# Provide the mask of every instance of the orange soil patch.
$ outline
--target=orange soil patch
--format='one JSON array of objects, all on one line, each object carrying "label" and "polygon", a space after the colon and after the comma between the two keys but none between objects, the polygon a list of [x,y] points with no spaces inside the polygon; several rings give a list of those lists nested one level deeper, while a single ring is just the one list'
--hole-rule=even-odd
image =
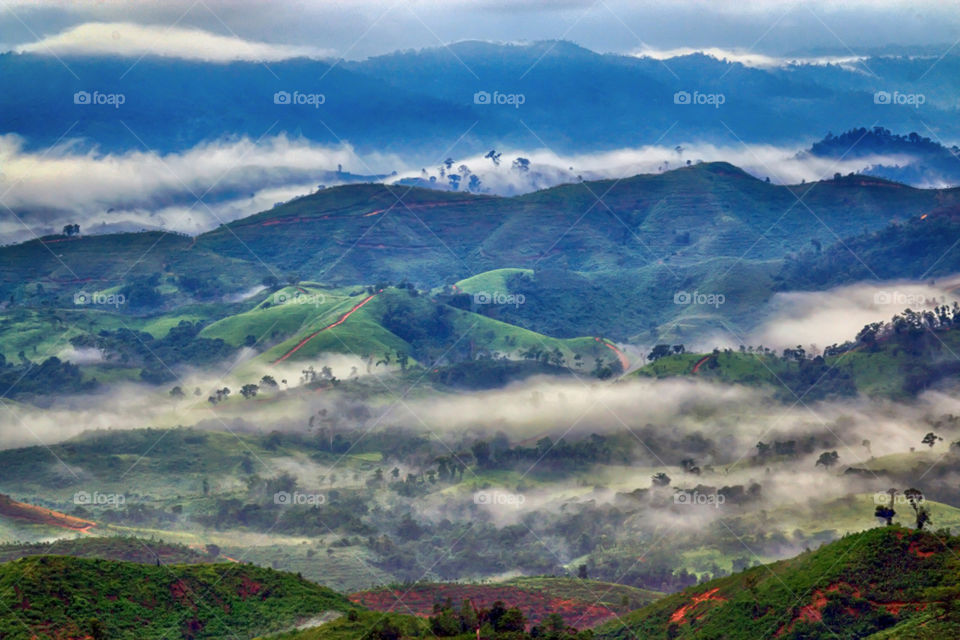
[{"label": "orange soil patch", "polygon": [[690,602],[676,610],[671,616],[670,623],[678,623],[682,624],[686,622],[686,614],[697,605],[709,601],[725,601],[726,598],[716,595],[720,588],[715,588],[693,597]]},{"label": "orange soil patch", "polygon": [[915,541],[908,546],[908,551],[914,555],[922,558],[926,558],[931,556],[935,554],[935,551],[924,551],[919,548],[919,544]]},{"label": "orange soil patch", "polygon": [[37,524],[41,524],[63,528],[84,533],[89,533],[89,529],[96,526],[95,522],[86,520],[34,505],[15,501],[6,495],[0,494],[0,515]]},{"label": "orange soil patch", "polygon": [[822,609],[827,605],[827,598],[822,592],[818,591],[813,594],[812,603],[801,608],[797,618],[798,621],[814,622],[818,622],[822,620]]}]

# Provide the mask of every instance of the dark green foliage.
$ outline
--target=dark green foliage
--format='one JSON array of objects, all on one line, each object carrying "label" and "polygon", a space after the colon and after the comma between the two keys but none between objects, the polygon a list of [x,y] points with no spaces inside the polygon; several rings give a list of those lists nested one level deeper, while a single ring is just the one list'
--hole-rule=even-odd
[{"label": "dark green foliage", "polygon": [[106,638],[147,640],[176,637],[200,640],[252,635],[285,628],[303,618],[330,610],[345,612],[354,607],[344,596],[291,575],[257,567],[230,563],[156,566],[112,561],[51,556],[38,556],[0,564],[0,586],[10,606],[0,613],[0,635],[11,640],[27,639],[35,636],[77,637],[94,631]]},{"label": "dark green foliage", "polygon": [[818,550],[797,557],[716,580],[665,598],[597,629],[597,637],[611,640],[641,637],[650,640],[669,638],[751,640],[779,637],[794,640],[828,638],[844,640],[866,637],[892,627],[906,630],[888,637],[919,637],[906,632],[919,624],[928,629],[926,638],[954,637],[951,632],[960,624],[960,610],[942,604],[960,598],[958,576],[960,540],[940,531],[936,535],[894,527],[881,527],[845,537]]}]

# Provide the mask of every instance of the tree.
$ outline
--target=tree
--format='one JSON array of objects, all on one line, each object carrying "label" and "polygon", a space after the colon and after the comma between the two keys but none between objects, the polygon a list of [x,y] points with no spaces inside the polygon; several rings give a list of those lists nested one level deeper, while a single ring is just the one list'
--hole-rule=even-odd
[{"label": "tree", "polygon": [[482,467],[489,464],[491,456],[490,444],[483,440],[475,442],[471,447],[471,450],[475,459],[476,459],[478,465]]},{"label": "tree", "polygon": [[63,227],[62,231],[63,235],[69,236],[78,235],[80,232],[80,228],[79,224],[68,224]]},{"label": "tree", "polygon": [[530,163],[529,159],[519,157],[514,160],[512,164],[513,169],[522,173],[528,172],[530,167]]},{"label": "tree", "polygon": [[916,529],[921,531],[927,523],[931,522],[930,514],[928,508],[924,505],[925,499],[921,491],[914,488],[909,488],[904,493],[914,511],[915,515]]},{"label": "tree", "polygon": [[179,399],[184,397],[185,395],[181,387],[180,386],[176,386],[169,390],[169,395],[174,398]]},{"label": "tree", "polygon": [[256,396],[259,390],[258,385],[249,383],[242,386],[240,392],[242,396],[246,399],[252,398]]},{"label": "tree", "polygon": [[671,478],[667,474],[663,472],[659,472],[650,477],[651,478],[654,486],[660,487],[664,487],[669,486],[671,482]]},{"label": "tree", "polygon": [[932,432],[928,432],[923,438],[921,442],[931,448],[939,441],[944,439]]},{"label": "tree", "polygon": [[499,620],[499,623],[495,626],[495,630],[499,632],[524,632],[526,625],[526,621],[522,612],[517,608],[513,607],[506,611]]},{"label": "tree", "polygon": [[588,580],[588,570],[586,564],[580,564],[578,567],[578,578],[582,580]]},{"label": "tree", "polygon": [[894,502],[897,491],[893,487],[886,492],[889,494],[889,505],[877,505],[875,509],[875,517],[884,520],[887,526],[892,525],[892,520],[896,513],[894,509]]},{"label": "tree", "polygon": [[826,468],[830,468],[834,466],[838,461],[839,457],[837,451],[833,451],[829,452],[823,452],[819,457],[817,461],[815,466],[823,466]]},{"label": "tree", "polygon": [[272,376],[268,375],[264,375],[260,381],[260,387],[269,387],[274,389],[278,387],[276,380]]},{"label": "tree", "polygon": [[651,361],[655,361],[663,357],[670,355],[673,351],[671,345],[663,344],[659,344],[654,346],[650,353],[647,355],[647,359]]},{"label": "tree", "polygon": [[490,159],[495,166],[499,166],[500,162],[501,153],[496,152],[496,150],[492,149],[483,157],[486,159]]}]

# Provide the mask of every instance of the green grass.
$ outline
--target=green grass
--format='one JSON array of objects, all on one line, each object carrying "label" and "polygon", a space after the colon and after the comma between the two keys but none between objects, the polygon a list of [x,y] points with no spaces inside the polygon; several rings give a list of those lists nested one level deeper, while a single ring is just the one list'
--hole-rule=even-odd
[{"label": "green grass", "polygon": [[456,283],[457,288],[466,293],[473,294],[480,292],[491,293],[510,293],[507,281],[510,277],[520,274],[530,276],[535,272],[531,269],[515,268],[503,268],[491,270],[462,280]]}]

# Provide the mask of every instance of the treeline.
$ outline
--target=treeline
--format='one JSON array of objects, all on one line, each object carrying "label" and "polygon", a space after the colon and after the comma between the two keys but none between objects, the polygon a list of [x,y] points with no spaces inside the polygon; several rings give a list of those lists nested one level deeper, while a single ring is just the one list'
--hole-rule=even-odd
[{"label": "treeline", "polygon": [[58,394],[80,393],[92,390],[98,385],[96,379],[86,379],[77,365],[52,356],[39,363],[31,362],[21,350],[19,363],[10,362],[0,353],[0,398],[28,398],[41,401],[43,396]]},{"label": "treeline", "polygon": [[71,338],[71,344],[76,348],[94,348],[104,354],[107,360],[123,365],[142,367],[141,377],[144,381],[156,384],[168,382],[176,378],[169,368],[178,364],[205,365],[224,359],[235,350],[220,338],[212,339],[198,337],[204,325],[183,320],[169,331],[163,338],[154,338],[150,333],[122,328],[113,331],[103,330],[96,335],[84,334]]}]

